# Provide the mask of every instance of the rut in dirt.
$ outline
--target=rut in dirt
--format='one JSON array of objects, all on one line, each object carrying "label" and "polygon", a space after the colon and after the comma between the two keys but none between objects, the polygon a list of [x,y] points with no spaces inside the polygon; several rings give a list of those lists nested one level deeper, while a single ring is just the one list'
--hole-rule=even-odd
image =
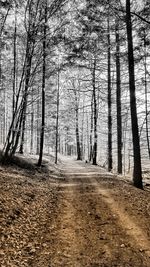
[{"label": "rut in dirt", "polygon": [[[87,266],[92,267],[105,266],[127,266],[146,267],[150,266],[150,241],[148,237],[137,224],[133,221],[125,210],[121,203],[117,203],[111,194],[111,190],[106,186],[113,181],[113,175],[107,173],[98,167],[88,166],[82,163],[69,161],[62,166],[62,171],[65,178],[65,182],[61,183],[59,188],[58,203],[58,207],[55,215],[53,233],[53,241],[49,249],[46,266],[56,267],[63,266],[82,267]],[[40,266],[40,256],[38,261],[36,261],[36,266]]]}]

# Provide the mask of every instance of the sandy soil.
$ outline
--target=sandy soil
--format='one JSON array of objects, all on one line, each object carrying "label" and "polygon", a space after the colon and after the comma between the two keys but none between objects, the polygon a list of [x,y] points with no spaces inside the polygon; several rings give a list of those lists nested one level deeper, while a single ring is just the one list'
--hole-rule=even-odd
[{"label": "sandy soil", "polygon": [[144,191],[135,188],[130,184],[106,172],[102,169],[79,162],[68,159],[59,166],[62,174],[57,180],[52,178],[50,174],[36,173],[26,173],[20,170],[8,169],[1,168],[0,172],[1,188],[1,206],[0,210],[1,218],[1,266],[4,267],[10,266],[15,267],[29,266],[34,267],[82,267],[86,266],[91,267],[131,266],[136,267],[150,267],[150,192],[147,187]]}]

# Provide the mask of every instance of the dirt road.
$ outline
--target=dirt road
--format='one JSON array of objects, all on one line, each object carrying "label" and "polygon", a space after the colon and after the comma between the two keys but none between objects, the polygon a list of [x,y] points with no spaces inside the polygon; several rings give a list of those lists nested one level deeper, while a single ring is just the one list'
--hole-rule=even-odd
[{"label": "dirt road", "polygon": [[[23,264],[17,265],[10,265],[13,266],[50,267],[107,267],[115,266],[138,267],[150,267],[150,196],[149,191],[141,191],[107,173],[102,169],[79,162],[68,160],[61,165],[63,179],[56,189],[53,205],[47,204],[52,201],[46,196],[40,205],[44,206],[44,212],[39,208],[38,218],[34,217],[34,221],[36,225],[36,234],[32,238],[34,243],[36,238],[36,247],[30,251],[29,255],[24,255]],[[37,209],[35,203],[33,209]]]},{"label": "dirt road", "polygon": [[[150,266],[150,234],[149,229],[145,230],[140,219],[142,217],[139,213],[139,206],[134,212],[129,204],[130,199],[125,196],[125,192],[118,191],[119,185],[126,191],[131,186],[115,180],[112,175],[108,175],[97,167],[88,166],[82,163],[67,161],[63,167],[63,174],[65,178],[65,182],[61,183],[59,189],[59,193],[56,213],[53,223],[53,241],[50,248],[46,248],[48,255],[49,265],[43,265],[54,267],[64,266],[81,267],[87,266],[91,267],[106,266],[134,266],[138,267],[146,266]],[[41,257],[39,254],[39,264],[36,260],[36,266],[43,266],[40,262]],[[138,190],[134,189],[135,195],[138,194]],[[122,197],[123,192],[125,198]],[[114,188],[116,184],[117,189]]]}]

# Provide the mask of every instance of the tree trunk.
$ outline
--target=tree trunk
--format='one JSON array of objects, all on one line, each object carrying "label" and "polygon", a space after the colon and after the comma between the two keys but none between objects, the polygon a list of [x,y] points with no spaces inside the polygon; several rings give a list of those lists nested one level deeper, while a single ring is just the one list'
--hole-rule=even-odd
[{"label": "tree trunk", "polygon": [[85,106],[84,100],[83,98],[83,105],[82,120],[81,135],[81,148],[82,160],[85,156],[85,154],[84,147],[85,143],[84,140],[85,142],[84,137],[84,123],[85,111],[84,104]]},{"label": "tree trunk", "polygon": [[41,127],[40,144],[40,151],[39,155],[38,166],[41,166],[42,162],[43,153],[44,141],[44,136],[45,120],[45,84],[46,68],[46,41],[47,25],[47,0],[45,3],[44,24],[44,28],[43,37],[43,69],[42,86],[42,122]]},{"label": "tree trunk", "polygon": [[78,107],[76,107],[76,137],[77,151],[77,160],[82,160],[81,152],[80,141],[79,134],[79,130],[78,115]]},{"label": "tree trunk", "polygon": [[119,33],[119,29],[118,20],[116,20],[116,86],[117,84],[116,96],[117,114],[117,160],[118,158],[117,170],[119,174],[122,174],[122,126],[121,109],[121,87],[120,70],[120,46]]},{"label": "tree trunk", "polygon": [[93,158],[93,143],[92,145],[93,142],[92,141],[93,137],[92,139],[93,133],[93,95],[92,93],[91,106],[91,115],[90,130],[90,154],[89,161],[91,162]]},{"label": "tree trunk", "polygon": [[97,107],[96,92],[95,76],[96,64],[96,59],[94,59],[94,63],[92,76],[93,92],[93,104],[94,104],[93,106],[94,110],[93,109],[94,113],[93,111],[94,115],[94,137],[93,152],[93,165],[97,165]]},{"label": "tree trunk", "polygon": [[112,106],[111,99],[111,62],[110,45],[110,33],[109,16],[108,19],[108,26],[107,30],[108,38],[108,171],[111,171],[112,169],[112,118],[111,111],[112,107],[110,106]]},{"label": "tree trunk", "polygon": [[[25,136],[26,120],[27,105],[28,95],[29,83],[30,79],[31,69],[32,59],[33,53],[30,54],[30,48],[28,43],[27,52],[27,64],[26,68],[27,68],[25,76],[25,90],[23,98],[23,108],[22,106],[23,112],[22,120],[21,135],[21,139],[19,153],[22,154],[24,153],[24,142]],[[30,40],[27,41],[30,42]]]},{"label": "tree trunk", "polygon": [[58,158],[58,146],[59,130],[59,105],[60,89],[60,74],[58,69],[58,77],[57,81],[58,85],[57,90],[57,105],[56,120],[56,138],[55,153],[55,164],[57,164]]},{"label": "tree trunk", "polygon": [[14,114],[15,110],[15,100],[16,96],[15,98],[16,92],[16,46],[17,30],[17,18],[16,9],[16,5],[15,7],[15,21],[14,36],[14,48],[13,46],[14,52],[13,50],[14,54],[14,60],[13,65],[14,63],[13,70],[13,97],[12,110],[12,114]]},{"label": "tree trunk", "polygon": [[140,145],[140,143],[138,129],[137,109],[136,104],[135,85],[135,79],[134,62],[133,47],[132,28],[131,16],[130,5],[130,0],[126,0],[126,27],[127,31],[128,49],[128,56],[129,76],[129,81],[130,99],[131,119],[132,132],[133,148],[134,165],[133,170],[133,184],[138,188],[143,189],[142,178],[141,158]]},{"label": "tree trunk", "polygon": [[21,154],[25,153],[24,152],[24,145],[25,131],[26,117],[26,107],[23,113],[22,125],[21,132],[21,142],[19,152]]},{"label": "tree trunk", "polygon": [[39,115],[40,111],[39,113],[40,108],[39,93],[39,89],[38,87],[38,92],[37,107],[37,123],[36,128],[37,126],[36,133],[37,134],[36,141],[36,154],[39,155],[40,149],[40,140],[39,125],[39,121],[40,113]]},{"label": "tree trunk", "polygon": [[150,146],[149,135],[148,120],[148,99],[147,84],[147,57],[146,42],[146,33],[144,29],[144,48],[145,60],[144,64],[145,74],[145,82],[144,80],[145,84],[145,111],[146,115],[145,119],[146,127],[146,133],[147,145],[149,160],[150,158]]},{"label": "tree trunk", "polygon": [[18,146],[19,141],[21,132],[22,125],[23,119],[23,113],[24,111],[23,106],[21,110],[20,108],[20,113],[18,117],[17,123],[16,124],[17,134],[15,134],[15,131],[13,132],[12,139],[13,146],[12,147],[10,150],[10,157],[12,157],[15,153]]},{"label": "tree trunk", "polygon": [[31,111],[31,136],[30,149],[30,153],[33,154],[33,150],[34,138],[34,112],[33,97],[33,87],[32,89],[32,95],[31,100],[32,98]]},{"label": "tree trunk", "polygon": [[2,91],[2,39],[0,35],[0,91]]}]

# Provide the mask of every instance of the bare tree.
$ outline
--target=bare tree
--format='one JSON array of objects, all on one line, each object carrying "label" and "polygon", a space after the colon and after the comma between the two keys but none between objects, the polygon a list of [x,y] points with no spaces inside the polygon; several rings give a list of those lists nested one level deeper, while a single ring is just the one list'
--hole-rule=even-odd
[{"label": "bare tree", "polygon": [[94,63],[93,68],[92,79],[93,95],[93,106],[94,122],[94,137],[93,152],[93,165],[96,165],[97,163],[97,106],[96,91],[96,83],[95,79],[96,63],[96,58],[94,58]]},{"label": "bare tree", "polygon": [[134,64],[133,45],[132,30],[131,11],[130,0],[126,0],[126,27],[127,31],[128,51],[128,56],[129,76],[129,81],[130,99],[131,119],[132,132],[133,148],[134,169],[133,170],[133,182],[136,187],[141,189],[143,188],[142,179],[142,174],[141,159],[140,144],[138,128],[138,124],[137,111],[136,103],[135,84],[135,75]]},{"label": "bare tree", "polygon": [[121,80],[120,75],[121,77],[120,70],[120,46],[119,29],[119,23],[117,18],[116,23],[116,30],[115,28],[116,36],[116,86],[117,84],[116,93],[116,97],[117,115],[117,155],[118,163],[117,167],[118,173],[122,174],[122,125],[121,108]]},{"label": "bare tree", "polygon": [[[110,37],[110,22],[109,13],[108,15],[107,24],[107,28],[108,44],[108,52],[107,50],[108,56],[108,171],[111,171],[112,169],[112,117],[111,113],[112,111],[111,91],[111,55],[110,44],[111,46]],[[108,12],[110,12],[109,9]]]},{"label": "bare tree", "polygon": [[44,137],[45,119],[45,88],[46,70],[46,49],[47,31],[47,0],[45,0],[44,5],[44,17],[43,34],[43,65],[42,87],[42,120],[41,127],[40,144],[40,151],[39,155],[38,166],[41,166],[42,162],[43,153],[44,141]]},{"label": "bare tree", "polygon": [[59,108],[60,98],[59,100],[60,96],[60,71],[58,68],[57,83],[57,104],[56,119],[56,137],[55,152],[55,164],[57,164],[58,158],[58,146],[59,130]]}]

